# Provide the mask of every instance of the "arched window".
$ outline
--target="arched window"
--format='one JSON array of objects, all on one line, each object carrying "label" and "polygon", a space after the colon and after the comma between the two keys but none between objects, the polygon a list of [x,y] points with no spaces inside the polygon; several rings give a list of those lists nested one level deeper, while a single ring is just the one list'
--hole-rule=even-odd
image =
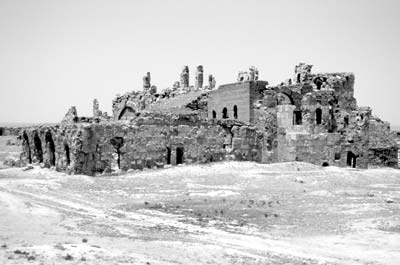
[{"label": "arched window", "polygon": [[234,119],[238,119],[238,109],[236,105],[234,105],[233,110],[234,115]]},{"label": "arched window", "polygon": [[345,116],[347,117],[344,117],[344,126],[350,125],[349,124],[349,117]]},{"label": "arched window", "polygon": [[297,83],[300,83],[301,81],[301,75],[299,72],[297,75]]},{"label": "arched window", "polygon": [[296,125],[301,125],[302,123],[302,112],[299,110],[295,110],[293,113],[293,124]]},{"label": "arched window", "polygon": [[212,112],[212,118],[215,119],[216,119],[216,112],[214,109]]},{"label": "arched window", "polygon": [[228,119],[228,112],[226,107],[224,109],[223,107],[222,115],[223,120],[224,119]]},{"label": "arched window", "polygon": [[316,124],[318,124],[318,125],[322,123],[322,112],[321,108],[317,108],[316,111]]}]

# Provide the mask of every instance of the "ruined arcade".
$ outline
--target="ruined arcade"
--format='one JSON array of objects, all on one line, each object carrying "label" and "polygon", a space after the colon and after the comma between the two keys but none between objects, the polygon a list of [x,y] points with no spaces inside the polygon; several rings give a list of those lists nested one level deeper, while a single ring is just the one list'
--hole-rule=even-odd
[{"label": "ruined arcade", "polygon": [[351,73],[312,73],[312,65],[301,63],[295,66],[293,77],[278,85],[270,85],[267,81],[259,80],[258,68],[252,67],[247,71],[238,72],[237,82],[216,87],[216,78],[210,74],[204,83],[204,68],[201,64],[195,68],[195,85],[189,83],[190,69],[186,65],[171,87],[160,91],[151,81],[151,73],[145,73],[142,91],[131,91],[116,97],[112,102],[112,116],[100,110],[98,100],[93,101],[93,117],[79,117],[75,106],[70,109],[59,125],[34,127],[22,131],[19,138],[23,148],[21,163],[42,163],[46,166],[71,173],[92,175],[122,170],[151,168],[188,163],[206,163],[224,160],[242,160],[266,163],[293,161],[303,161],[325,166],[331,165],[345,167],[365,168],[373,166],[398,167],[398,148],[395,135],[390,129],[389,124],[372,115],[371,108],[357,106],[354,91],[355,76]]}]

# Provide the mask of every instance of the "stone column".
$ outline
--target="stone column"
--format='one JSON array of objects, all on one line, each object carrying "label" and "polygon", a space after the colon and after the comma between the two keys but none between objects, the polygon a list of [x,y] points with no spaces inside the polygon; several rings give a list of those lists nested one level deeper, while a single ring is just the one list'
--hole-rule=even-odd
[{"label": "stone column", "polygon": [[148,73],[143,77],[143,91],[146,91],[150,90],[151,86],[151,79],[150,72],[146,72]]},{"label": "stone column", "polygon": [[188,66],[184,66],[181,74],[180,75],[181,82],[180,83],[182,88],[188,88],[189,86],[189,70]]},{"label": "stone column", "polygon": [[99,104],[97,99],[94,99],[93,102],[93,117],[96,118],[100,116],[101,116],[99,108]]},{"label": "stone column", "polygon": [[198,89],[203,87],[203,67],[204,66],[201,65],[197,66],[196,70],[195,79],[195,89],[198,90]]}]

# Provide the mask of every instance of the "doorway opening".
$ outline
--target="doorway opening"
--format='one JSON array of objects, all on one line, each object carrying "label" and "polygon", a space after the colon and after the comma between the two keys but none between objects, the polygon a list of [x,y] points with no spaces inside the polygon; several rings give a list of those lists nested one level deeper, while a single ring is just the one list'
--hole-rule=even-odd
[{"label": "doorway opening", "polygon": [[182,164],[184,161],[184,148],[182,147],[177,147],[176,150],[176,162],[177,166],[178,164]]}]

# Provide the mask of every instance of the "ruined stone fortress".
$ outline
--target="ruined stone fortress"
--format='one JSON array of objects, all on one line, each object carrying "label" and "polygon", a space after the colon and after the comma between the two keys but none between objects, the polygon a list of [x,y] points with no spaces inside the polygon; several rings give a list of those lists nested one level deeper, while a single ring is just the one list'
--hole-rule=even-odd
[{"label": "ruined stone fortress", "polygon": [[93,117],[79,117],[75,107],[71,107],[60,124],[53,126],[32,127],[21,132],[20,137],[22,147],[21,162],[26,163],[36,162],[70,173],[92,175],[122,170],[151,168],[188,163],[206,163],[225,160],[240,160],[267,163],[290,161],[303,161],[325,166],[329,165],[362,168],[373,166],[398,167],[398,145],[389,124],[372,115],[370,107],[358,107],[354,95],[354,75],[350,73],[311,73],[312,65],[301,63],[295,67],[293,78],[275,86],[259,79],[258,71],[254,66],[245,72],[240,72],[235,83],[221,85],[217,89],[215,79],[211,74],[204,83],[203,66],[196,66],[194,87],[189,84],[189,68],[185,65],[178,81],[172,87],[159,92],[151,82],[151,76],[148,72],[143,78],[143,90],[130,92],[116,97],[112,103],[112,116],[101,111],[96,99],[93,105]]}]

